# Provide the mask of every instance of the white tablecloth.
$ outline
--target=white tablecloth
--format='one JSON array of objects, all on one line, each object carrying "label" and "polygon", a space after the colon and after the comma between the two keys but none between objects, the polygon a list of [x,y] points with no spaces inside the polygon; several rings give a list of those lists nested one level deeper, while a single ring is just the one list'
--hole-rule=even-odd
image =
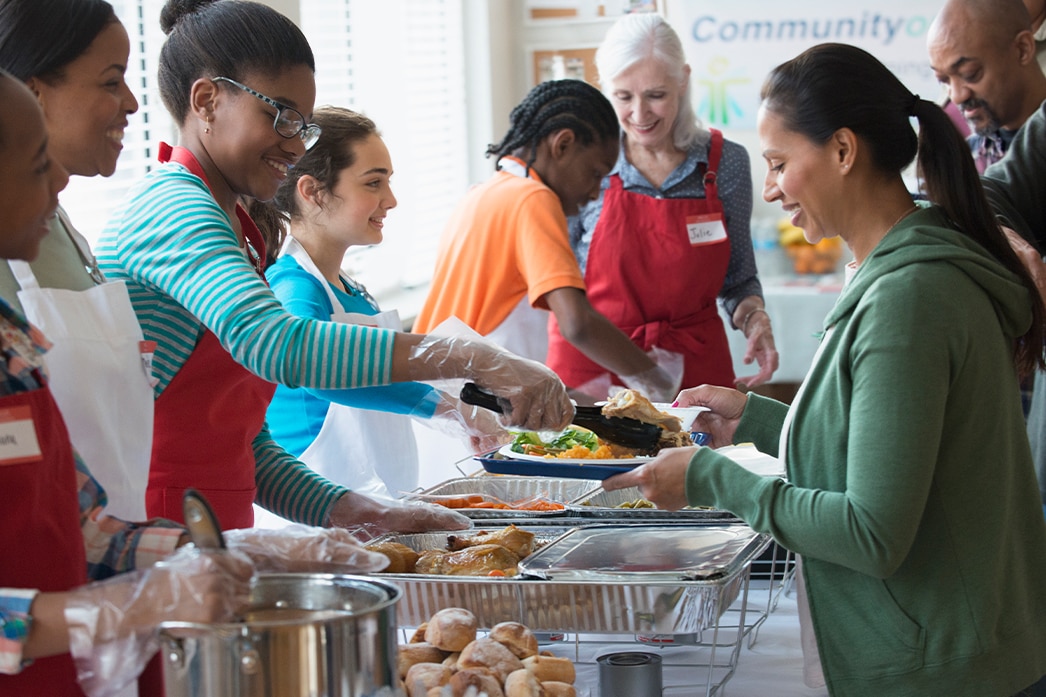
[{"label": "white tablecloth", "polygon": [[[720,684],[725,671],[717,670],[712,679],[715,697],[827,697],[827,688],[810,688],[803,683],[797,607],[794,592],[779,595],[777,606],[758,629],[751,644],[745,639],[738,658],[735,673]],[[580,651],[573,641],[541,645],[558,655],[574,658],[580,652],[576,685],[579,697],[600,697],[598,656],[617,651],[633,651],[658,653],[658,649],[637,642],[605,644],[581,642]],[[666,654],[664,660],[673,664],[662,668],[663,697],[692,697],[706,694],[707,667],[679,665],[680,657]],[[753,581],[749,607],[755,608],[765,604],[767,589],[755,587],[759,582]],[[620,640],[628,642],[629,637],[624,636]]]},{"label": "white tablecloth", "polygon": [[[780,365],[772,380],[773,383],[799,383],[805,377],[817,347],[823,320],[834,305],[841,289],[841,278],[837,276],[821,276],[799,277],[794,276],[762,279],[766,308],[772,319],[775,341],[780,357]],[[754,375],[757,371],[756,365],[746,366],[742,361],[746,347],[746,342],[741,332],[731,328],[728,318],[724,316],[735,372],[738,377]]]}]

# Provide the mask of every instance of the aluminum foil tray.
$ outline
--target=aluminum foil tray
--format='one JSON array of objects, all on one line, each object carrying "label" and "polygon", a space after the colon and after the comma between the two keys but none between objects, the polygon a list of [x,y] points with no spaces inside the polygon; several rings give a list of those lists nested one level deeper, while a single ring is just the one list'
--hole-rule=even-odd
[{"label": "aluminum foil tray", "polygon": [[[374,574],[398,585],[404,592],[397,606],[397,616],[401,626],[417,626],[426,621],[436,612],[447,607],[464,607],[474,612],[481,628],[489,628],[502,621],[514,620],[523,623],[535,631],[640,634],[681,634],[696,633],[714,624],[737,597],[745,581],[750,562],[770,544],[769,536],[757,535],[757,540],[738,557],[730,572],[713,579],[677,580],[647,580],[638,574],[627,580],[546,580],[520,576],[509,578],[468,577],[410,574]],[[383,536],[379,539],[400,542],[417,550],[445,547],[447,535],[457,532]],[[546,519],[529,524],[513,523],[538,535],[540,539],[552,541],[580,526],[553,525]],[[476,529],[500,529],[482,525]]]},{"label": "aluminum foil tray", "polygon": [[[423,500],[428,496],[458,496],[474,494],[488,495],[509,502],[536,496],[541,496],[552,502],[565,504],[600,490],[600,482],[596,480],[556,479],[541,477],[483,476],[450,479],[422,492],[418,496]],[[564,517],[571,514],[570,510],[543,511],[465,508],[457,511],[471,518],[478,519],[494,518],[498,519]]]},{"label": "aluminum foil tray", "polygon": [[740,522],[740,519],[728,511],[713,509],[687,509],[672,511],[653,508],[619,508],[622,504],[642,498],[641,492],[636,487],[611,491],[600,488],[571,501],[569,507],[570,515],[601,522],[608,522],[614,520],[640,521],[646,523],[672,521],[682,521],[698,523],[728,524]]}]

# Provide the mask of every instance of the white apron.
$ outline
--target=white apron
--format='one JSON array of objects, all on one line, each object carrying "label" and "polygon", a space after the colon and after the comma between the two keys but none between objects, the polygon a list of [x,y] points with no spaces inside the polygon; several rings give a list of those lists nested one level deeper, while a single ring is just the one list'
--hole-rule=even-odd
[{"label": "white apron", "polygon": [[38,327],[54,345],[43,358],[51,378],[50,387],[77,451],[108,495],[107,514],[136,522],[146,519],[145,498],[151,454],[154,400],[151,369],[152,349],[148,348],[123,281],[104,282],[83,242],[78,240],[67,217],[59,210],[59,221],[80,254],[85,266],[100,284],[82,291],[40,287],[28,262],[9,259],[10,270],[21,287],[18,297],[29,321]]},{"label": "white apron", "polygon": [[[414,489],[418,481],[418,452],[410,416],[345,406],[331,402],[320,432],[299,459],[320,474],[361,494],[397,498]],[[320,282],[335,310],[330,319],[334,322],[402,330],[398,312],[394,310],[371,315],[346,312],[328,283],[306,251],[295,239],[288,237],[281,253],[291,255],[301,267]]]},{"label": "white apron", "polygon": [[528,296],[524,295],[522,299],[500,325],[486,335],[486,338],[516,355],[543,363],[546,361],[548,350],[548,335],[549,311],[534,308],[530,306]]}]

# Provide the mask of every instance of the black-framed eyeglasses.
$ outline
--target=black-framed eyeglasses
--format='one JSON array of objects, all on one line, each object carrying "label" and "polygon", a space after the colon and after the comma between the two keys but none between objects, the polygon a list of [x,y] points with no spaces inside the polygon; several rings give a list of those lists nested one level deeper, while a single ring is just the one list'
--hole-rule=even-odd
[{"label": "black-framed eyeglasses", "polygon": [[252,95],[278,110],[273,123],[275,132],[285,138],[300,137],[307,150],[316,144],[322,132],[320,125],[308,123],[302,113],[291,107],[278,102],[260,93],[233,79],[219,76],[212,80],[228,82],[239,89]]}]

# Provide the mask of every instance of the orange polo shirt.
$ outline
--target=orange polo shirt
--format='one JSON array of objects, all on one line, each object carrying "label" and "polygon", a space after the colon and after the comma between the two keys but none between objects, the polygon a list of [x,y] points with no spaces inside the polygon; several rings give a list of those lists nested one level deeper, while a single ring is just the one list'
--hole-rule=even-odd
[{"label": "orange polo shirt", "polygon": [[[487,335],[502,323],[525,296],[532,307],[548,310],[543,296],[553,290],[565,287],[584,289],[583,277],[569,242],[566,218],[559,197],[531,169],[529,179],[504,171],[497,171],[490,180],[471,189],[452,213],[441,237],[437,262],[428,297],[414,324],[413,332],[426,333],[451,316],[459,318],[480,334]],[[521,165],[521,160],[505,157]]]}]

